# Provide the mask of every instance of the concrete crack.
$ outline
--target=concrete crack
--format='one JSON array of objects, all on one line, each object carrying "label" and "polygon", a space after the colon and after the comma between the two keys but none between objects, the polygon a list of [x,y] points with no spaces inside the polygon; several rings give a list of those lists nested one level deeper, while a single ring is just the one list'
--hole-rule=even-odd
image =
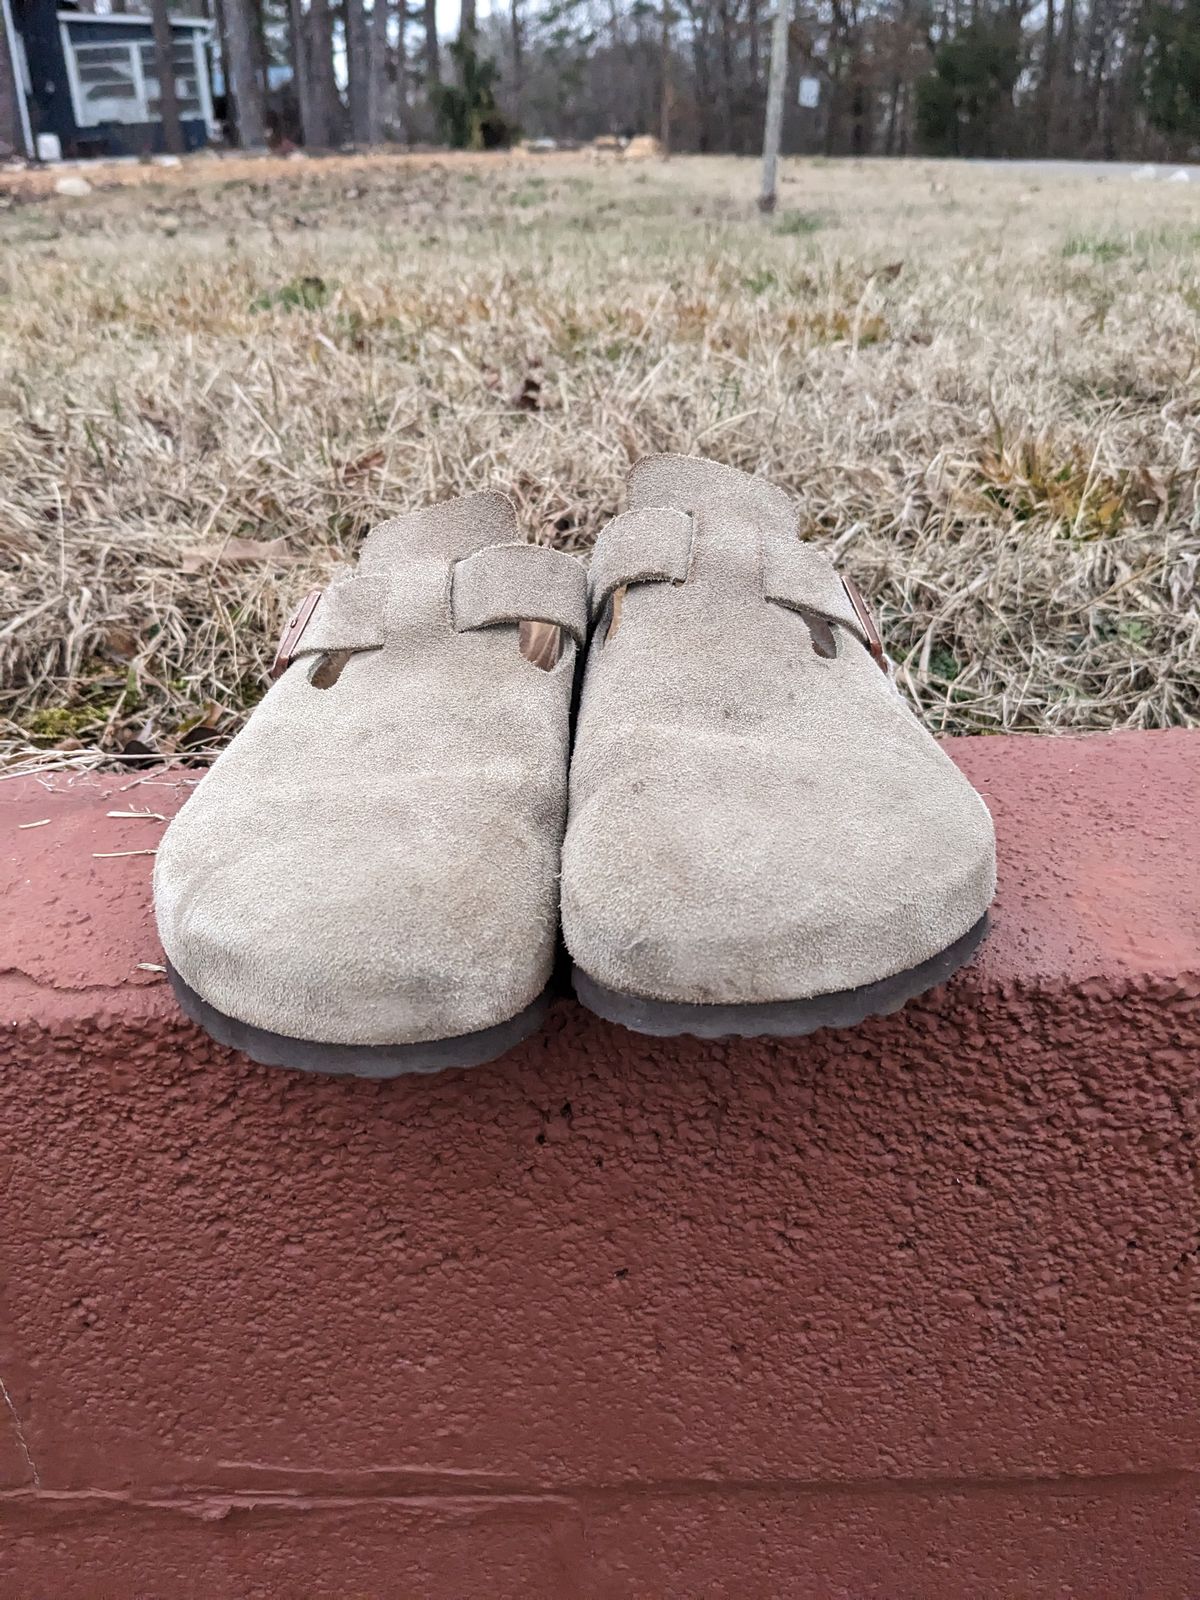
[{"label": "concrete crack", "polygon": [[18,1445],[23,1455],[35,1488],[41,1489],[40,1475],[26,1439],[19,1414],[2,1377],[0,1377],[0,1395],[11,1416]]}]

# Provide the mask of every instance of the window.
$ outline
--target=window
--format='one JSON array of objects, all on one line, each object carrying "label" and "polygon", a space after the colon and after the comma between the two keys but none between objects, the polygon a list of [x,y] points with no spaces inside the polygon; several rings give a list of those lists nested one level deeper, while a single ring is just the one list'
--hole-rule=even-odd
[{"label": "window", "polygon": [[147,120],[133,46],[121,44],[72,44],[79,90],[78,122],[82,126],[94,126],[104,122],[135,123]]},{"label": "window", "polygon": [[[199,118],[202,114],[195,50],[191,39],[174,40],[172,58],[180,116],[187,118]],[[160,92],[154,43],[143,43],[139,46],[146,101],[150,118],[157,120],[161,115]]]},{"label": "window", "polygon": [[[150,41],[83,43],[69,37],[63,41],[68,49],[77,124],[84,128],[106,123],[134,124],[158,121],[162,115],[154,42]],[[198,38],[194,35],[176,35],[173,41],[172,57],[180,117],[197,120],[206,114],[201,85],[202,69]]]}]

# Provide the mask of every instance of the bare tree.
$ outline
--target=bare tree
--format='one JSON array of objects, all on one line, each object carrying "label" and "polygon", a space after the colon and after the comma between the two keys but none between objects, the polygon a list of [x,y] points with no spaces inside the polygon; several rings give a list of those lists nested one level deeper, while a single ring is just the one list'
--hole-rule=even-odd
[{"label": "bare tree", "polygon": [[355,144],[364,145],[370,141],[370,52],[368,20],[362,0],[344,0],[344,13],[348,78],[348,94],[351,137]]},{"label": "bare tree", "polygon": [[[513,89],[519,109],[524,83],[524,32],[519,0],[510,0],[510,30],[513,76]],[[615,3],[612,8],[613,17],[615,22],[616,10]]]},{"label": "bare tree", "polygon": [[0,151],[8,150],[25,154],[25,143],[23,121],[18,97],[21,92],[17,79],[10,25],[8,0],[0,0]]},{"label": "bare tree", "polygon": [[408,25],[414,14],[407,0],[398,0],[398,26],[396,32],[396,42],[392,56],[392,102],[403,138],[407,141],[412,139],[411,88],[413,67],[408,30]]},{"label": "bare tree", "polygon": [[308,19],[308,54],[310,89],[317,135],[314,143],[327,148],[340,141],[342,128],[342,110],[333,69],[333,21],[329,0],[310,0]]},{"label": "bare tree", "polygon": [[318,136],[320,131],[313,102],[307,38],[301,0],[289,0],[289,47],[302,139],[305,144],[317,146],[325,142]]},{"label": "bare tree", "polygon": [[670,0],[661,0],[660,64],[661,69],[660,120],[660,141],[664,155],[669,155],[671,147],[672,89],[672,53]]},{"label": "bare tree", "polygon": [[427,88],[440,82],[440,55],[437,20],[436,0],[423,0],[424,54],[426,83]]},{"label": "bare tree", "polygon": [[716,0],[716,9],[719,26],[719,96],[722,125],[722,146],[726,149],[736,149],[733,102],[734,57],[733,20],[729,0]]},{"label": "bare tree", "polygon": [[270,51],[267,34],[267,21],[264,0],[251,0],[251,14],[252,18],[256,68],[264,97],[269,96],[269,77]]},{"label": "bare tree", "polygon": [[239,144],[244,148],[257,148],[265,145],[266,139],[263,97],[256,71],[251,19],[247,0],[222,0],[228,51],[226,79],[231,96]]},{"label": "bare tree", "polygon": [[[387,134],[392,97],[389,76],[389,43],[388,39],[389,9],[388,0],[373,0],[370,29],[369,53],[368,138],[371,143],[382,143]],[[401,21],[397,67],[398,82],[402,84],[404,69],[404,29],[402,16]],[[401,0],[402,8],[406,0]]]},{"label": "bare tree", "polygon": [[186,147],[181,123],[174,65],[174,45],[167,0],[151,0],[151,14],[156,72],[159,86],[159,102],[165,148],[169,153],[182,154]]},{"label": "bare tree", "polygon": [[[804,0],[791,27],[791,40],[808,76],[820,80],[817,101],[790,112],[786,91],[780,113],[779,150],[797,138],[832,155],[929,153],[1022,154],[1163,157],[1171,137],[1181,158],[1189,148],[1183,133],[1165,133],[1151,115],[1149,77],[1156,53],[1154,17],[1171,17],[1173,48],[1188,52],[1200,38],[1199,0]],[[665,148],[746,151],[763,132],[773,0],[748,0],[500,0],[481,21],[485,52],[502,58],[504,110],[534,133],[584,139],[623,128],[659,131]],[[427,58],[426,82],[436,82],[427,53],[437,47],[431,0],[421,0]],[[473,0],[464,0],[461,38],[472,33]],[[1185,103],[1192,90],[1186,81],[1178,90]]]}]

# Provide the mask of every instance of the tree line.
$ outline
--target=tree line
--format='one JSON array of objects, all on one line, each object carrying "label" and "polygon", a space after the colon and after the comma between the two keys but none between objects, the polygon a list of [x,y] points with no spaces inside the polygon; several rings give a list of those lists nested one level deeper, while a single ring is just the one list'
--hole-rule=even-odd
[{"label": "tree line", "polygon": [[[248,147],[279,139],[315,148],[395,142],[485,148],[526,137],[577,140],[652,132],[678,151],[752,153],[761,144],[773,7],[763,0],[496,0],[482,19],[475,0],[463,0],[453,38],[440,36],[436,0],[204,0],[220,43],[230,137]],[[1183,160],[1200,150],[1200,0],[792,0],[783,148],[795,152],[870,155],[1042,156]],[[147,0],[165,51],[169,0]],[[177,140],[169,90],[163,105],[169,147]],[[287,66],[291,78],[280,88],[270,69]]]},{"label": "tree line", "polygon": [[[456,35],[448,44],[439,37],[436,0],[300,0],[266,0],[211,0],[237,82],[237,54],[249,52],[239,77],[262,81],[269,60],[291,64],[295,91],[272,113],[298,143],[444,142],[482,147],[524,136],[575,140],[653,132],[676,150],[751,153],[761,144],[773,6],[763,0],[498,0],[481,20],[474,0],[463,0]],[[789,93],[783,148],[813,153],[1184,159],[1200,147],[1200,0],[815,0],[795,0],[789,35]]]}]

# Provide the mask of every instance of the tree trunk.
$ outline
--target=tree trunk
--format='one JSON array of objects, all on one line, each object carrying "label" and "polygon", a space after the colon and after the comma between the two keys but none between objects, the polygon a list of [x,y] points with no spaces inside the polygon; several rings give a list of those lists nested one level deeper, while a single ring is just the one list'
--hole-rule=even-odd
[{"label": "tree trunk", "polygon": [[226,85],[231,101],[239,145],[243,148],[260,148],[266,141],[263,99],[256,72],[252,29],[247,0],[222,0],[228,47],[228,58],[226,64]]},{"label": "tree trunk", "polygon": [[310,93],[314,109],[314,120],[317,130],[316,143],[323,147],[330,147],[341,140],[341,108],[333,67],[333,21],[328,0],[311,0],[308,16],[308,50]]},{"label": "tree trunk", "polygon": [[440,52],[437,23],[436,0],[423,0],[424,53],[425,75],[427,88],[440,82]]},{"label": "tree trunk", "polygon": [[159,86],[160,115],[163,127],[164,144],[167,151],[179,155],[184,153],[185,145],[180,116],[173,56],[173,41],[167,0],[151,0],[151,17],[154,42],[155,68]]},{"label": "tree trunk", "polygon": [[717,11],[720,28],[719,43],[720,84],[719,89],[721,116],[723,125],[722,148],[727,152],[736,150],[733,120],[733,99],[734,49],[732,35],[732,21],[729,9],[729,0],[717,0]]},{"label": "tree trunk", "polygon": [[[1055,143],[1062,146],[1061,153],[1065,155],[1082,154],[1076,131],[1075,105],[1076,101],[1075,70],[1076,30],[1075,0],[1064,0],[1062,24],[1061,53],[1061,69],[1057,74],[1058,83],[1055,98],[1059,137]],[[1094,115],[1095,107],[1094,101],[1089,107],[1089,112]]]},{"label": "tree trunk", "polygon": [[670,27],[671,21],[670,0],[660,0],[661,8],[660,62],[661,68],[660,123],[660,141],[664,156],[669,156],[671,147],[672,78],[671,65],[671,38]]},{"label": "tree trunk", "polygon": [[898,71],[893,76],[890,84],[884,154],[891,157],[895,152],[901,82]]},{"label": "tree trunk", "polygon": [[[373,145],[381,143],[387,138],[392,97],[389,76],[389,48],[388,37],[389,7],[388,0],[374,0],[371,18],[369,49],[370,64],[369,75],[368,138]],[[403,30],[401,26],[400,43],[401,54],[404,46]]]},{"label": "tree trunk", "polygon": [[356,145],[365,145],[370,142],[370,49],[368,21],[362,0],[344,0],[344,12],[348,81],[348,94],[351,138]]},{"label": "tree trunk", "polygon": [[476,0],[461,0],[459,39],[463,40],[469,37],[474,37],[477,31],[477,15]]},{"label": "tree trunk", "polygon": [[293,73],[302,140],[305,145],[316,145],[320,143],[313,104],[307,42],[301,0],[289,0],[289,51]]},{"label": "tree trunk", "polygon": [[18,85],[13,41],[10,35],[8,24],[9,6],[0,6],[0,153],[9,150],[18,155],[32,154],[26,147],[24,125],[19,97],[22,91]]},{"label": "tree trunk", "polygon": [[847,35],[844,14],[839,0],[833,0],[829,37],[829,93],[827,99],[823,152],[827,157],[834,154],[840,131],[840,122],[844,96],[843,89],[845,46]]},{"label": "tree trunk", "polygon": [[411,109],[412,91],[412,59],[410,55],[407,25],[411,14],[406,0],[399,0],[397,40],[393,60],[393,102],[396,108],[401,136],[406,143],[412,143],[412,113]]},{"label": "tree trunk", "polygon": [[1055,0],[1047,0],[1047,5],[1042,62],[1042,76],[1038,94],[1040,130],[1040,152],[1044,157],[1052,154],[1054,113],[1054,99],[1056,84],[1056,21]]},{"label": "tree trunk", "polygon": [[233,122],[232,97],[229,82],[228,64],[230,57],[228,34],[223,0],[205,0],[211,19],[214,22],[225,91],[225,122],[227,129],[232,130]]},{"label": "tree trunk", "polygon": [[709,70],[709,36],[708,23],[709,13],[707,5],[701,0],[700,8],[691,7],[693,68],[695,81],[698,122],[699,148],[702,154],[714,149],[716,143],[712,126],[712,101]]},{"label": "tree trunk", "polygon": [[513,91],[517,112],[518,123],[520,121],[521,101],[524,85],[524,48],[523,25],[520,9],[520,0],[510,0],[510,29],[513,72]]},{"label": "tree trunk", "polygon": [[270,52],[268,43],[264,0],[251,0],[252,17],[256,68],[264,100],[268,100],[270,91],[269,76]]}]

